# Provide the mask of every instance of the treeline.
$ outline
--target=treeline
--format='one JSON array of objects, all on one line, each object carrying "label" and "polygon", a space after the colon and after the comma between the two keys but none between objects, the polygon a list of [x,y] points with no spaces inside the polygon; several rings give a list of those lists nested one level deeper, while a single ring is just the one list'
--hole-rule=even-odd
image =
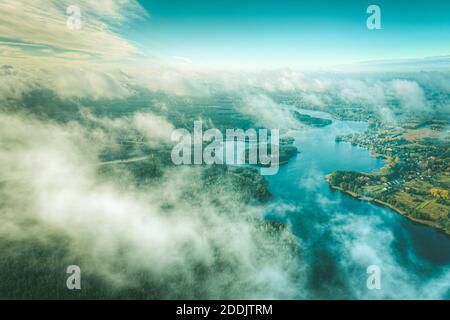
[{"label": "treeline", "polygon": [[374,180],[378,180],[378,178],[374,176],[370,176],[366,174],[350,171],[335,171],[330,177],[330,183],[333,185],[352,192],[359,193],[363,187],[369,183]]}]

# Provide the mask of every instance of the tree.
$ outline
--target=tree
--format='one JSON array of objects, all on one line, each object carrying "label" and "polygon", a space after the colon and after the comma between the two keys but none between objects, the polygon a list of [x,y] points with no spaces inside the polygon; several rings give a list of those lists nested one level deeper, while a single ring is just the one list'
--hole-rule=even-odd
[{"label": "tree", "polygon": [[430,188],[430,192],[432,196],[439,199],[448,200],[449,198],[449,194],[448,190],[436,188],[432,188],[431,190]]}]

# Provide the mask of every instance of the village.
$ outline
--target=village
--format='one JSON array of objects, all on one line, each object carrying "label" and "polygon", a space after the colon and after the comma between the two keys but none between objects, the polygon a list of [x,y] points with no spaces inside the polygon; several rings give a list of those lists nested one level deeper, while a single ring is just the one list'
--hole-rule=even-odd
[{"label": "village", "polygon": [[440,127],[436,123],[412,126],[407,124],[392,126],[372,122],[366,132],[361,134],[353,134],[335,137],[337,142],[348,142],[354,145],[371,150],[373,156],[385,158],[385,166],[380,170],[370,174],[353,172],[338,171],[329,176],[328,180],[331,186],[341,189],[357,197],[372,201],[392,207],[396,211],[417,221],[434,226],[449,233],[450,229],[449,217],[450,213],[449,190],[450,186],[449,147],[449,136],[444,127]]}]

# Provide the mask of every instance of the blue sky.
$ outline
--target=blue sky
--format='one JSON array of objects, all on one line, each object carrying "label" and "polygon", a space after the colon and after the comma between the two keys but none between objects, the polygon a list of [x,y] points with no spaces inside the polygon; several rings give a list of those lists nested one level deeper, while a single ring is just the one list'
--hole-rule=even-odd
[{"label": "blue sky", "polygon": [[[149,13],[149,17],[132,23],[123,31],[126,37],[136,43],[147,53],[163,58],[182,57],[210,67],[243,69],[248,68],[277,68],[281,67],[312,68],[331,66],[367,60],[417,58],[450,54],[450,1],[436,0],[419,1],[391,0],[348,0],[344,1],[332,0],[297,1],[289,0],[246,0],[211,0],[207,1],[177,0],[138,0]],[[380,5],[382,16],[382,30],[370,30],[366,29],[367,7],[371,4]]]},{"label": "blue sky", "polygon": [[[60,63],[111,62],[117,63],[134,62],[140,68],[143,64],[159,66],[175,65],[185,67],[240,71],[278,68],[344,70],[348,65],[366,61],[411,59],[415,60],[427,57],[450,56],[450,0],[440,0],[249,0],[109,0],[101,1],[79,0],[36,0],[32,1],[1,0],[0,7],[0,53],[2,60],[12,64]],[[365,12],[370,4],[377,4],[381,9],[382,30],[370,30],[365,26],[369,15]],[[67,28],[68,15],[65,9],[72,5],[78,6],[82,13],[80,30]],[[430,70],[430,59],[426,67]]]}]

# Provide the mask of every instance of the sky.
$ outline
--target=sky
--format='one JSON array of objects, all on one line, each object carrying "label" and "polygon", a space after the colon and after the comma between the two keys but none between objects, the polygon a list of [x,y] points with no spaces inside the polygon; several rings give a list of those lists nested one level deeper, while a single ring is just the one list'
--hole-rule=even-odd
[{"label": "sky", "polygon": [[[246,71],[286,68],[305,70],[327,69],[366,61],[383,60],[420,59],[430,57],[450,56],[450,1],[434,0],[421,1],[409,0],[349,0],[345,1],[327,0],[258,0],[214,0],[204,1],[182,0],[99,0],[94,2],[86,0],[36,0],[32,2],[21,0],[2,0],[0,4],[0,55],[4,61],[13,64],[35,64],[54,63],[67,64],[67,60],[79,65],[91,60],[98,62],[136,60],[138,65],[157,63],[161,65],[173,65],[198,69]],[[369,15],[366,11],[370,4],[377,4],[381,10],[381,30],[369,30],[365,24]],[[66,23],[68,16],[66,10],[71,4],[81,8],[81,30],[68,30]]]},{"label": "sky", "polygon": [[[351,0],[347,1],[325,0],[306,1],[302,0],[261,0],[257,1],[217,0],[203,1],[181,0],[139,0],[149,14],[148,18],[131,24],[124,32],[127,38],[137,42],[147,53],[165,58],[172,58],[216,68],[246,69],[251,68],[318,68],[371,60],[419,58],[446,55],[450,54],[450,1],[434,0],[427,1]],[[366,26],[366,21],[369,16],[366,11],[370,4],[377,4],[381,10],[381,30],[369,30]]]}]

